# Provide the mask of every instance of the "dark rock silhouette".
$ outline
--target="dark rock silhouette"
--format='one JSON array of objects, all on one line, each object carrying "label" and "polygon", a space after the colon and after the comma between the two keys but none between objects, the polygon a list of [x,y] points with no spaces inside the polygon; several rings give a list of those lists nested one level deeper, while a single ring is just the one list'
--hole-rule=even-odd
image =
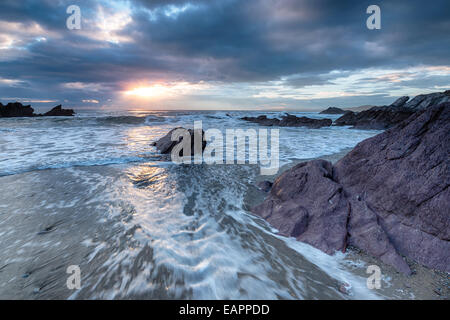
[{"label": "dark rock silhouette", "polygon": [[333,120],[329,119],[313,119],[306,117],[297,117],[293,115],[287,114],[282,116],[281,120],[276,118],[268,118],[264,115],[256,117],[244,117],[240,119],[266,126],[294,127],[303,127],[303,126],[311,128],[320,128],[326,126],[331,126]]},{"label": "dark rock silhouette", "polygon": [[62,109],[62,107],[63,106],[59,105],[53,108],[49,111],[43,114],[45,115],[42,116],[73,116],[75,112],[71,109]]},{"label": "dark rock silhouette", "polygon": [[0,117],[29,117],[34,116],[34,109],[29,105],[24,106],[20,103],[18,102],[14,102],[16,103],[9,103],[6,105],[4,105],[0,103]]},{"label": "dark rock silhouette", "polygon": [[42,115],[43,114],[35,114],[33,108],[29,105],[23,105],[18,102],[13,103],[9,103],[5,106],[0,102],[0,117],[24,117],[47,116],[72,116],[76,113],[71,109],[62,109],[62,105],[59,105]]},{"label": "dark rock silhouette", "polygon": [[450,272],[450,193],[449,189],[450,181],[450,103],[445,103],[419,111],[393,128],[360,143],[334,166],[329,161],[315,160],[299,164],[277,178],[267,199],[251,211],[264,218],[283,234],[310,244],[330,254],[338,250],[345,250],[346,245],[353,245],[393,266],[399,271],[407,274],[411,272],[402,255],[414,260],[428,267]]},{"label": "dark rock silhouette", "polygon": [[[168,133],[157,141],[152,143],[151,145],[156,147],[158,151],[162,154],[167,154],[171,153],[174,147],[178,144],[183,142],[183,138],[181,136],[177,141],[172,141],[172,135],[175,131],[180,129],[187,130],[190,135],[191,149],[191,155],[195,155],[194,142],[194,138],[195,138],[193,129],[186,129],[181,127],[177,127],[168,132]],[[197,129],[195,133],[199,136],[201,133],[202,145],[202,153],[206,146],[206,143],[204,135],[205,134],[202,129],[200,134],[199,130]],[[183,152],[181,151],[179,156],[183,156]]]},{"label": "dark rock silhouette", "polygon": [[320,114],[344,114],[346,111],[342,109],[335,107],[330,107],[320,112]]}]

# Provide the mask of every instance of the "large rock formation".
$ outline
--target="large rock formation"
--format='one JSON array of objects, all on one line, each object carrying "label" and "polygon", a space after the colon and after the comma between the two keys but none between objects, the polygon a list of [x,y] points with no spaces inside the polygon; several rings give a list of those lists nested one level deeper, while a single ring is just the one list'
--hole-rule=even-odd
[{"label": "large rock formation", "polygon": [[8,103],[8,104],[4,106],[4,105],[0,103],[0,117],[29,117],[34,116],[34,109],[29,105],[24,106],[20,103],[16,102],[14,103]]},{"label": "large rock formation", "polygon": [[275,181],[267,199],[251,211],[266,219],[279,230],[281,234],[295,237],[328,253],[345,249],[347,244],[355,246],[393,266],[399,271],[409,274],[411,270],[401,256],[408,257],[428,267],[450,272],[450,188],[450,103],[444,103],[418,112],[396,126],[359,144],[333,167],[330,162],[318,160],[302,163],[285,172]]},{"label": "large rock formation", "polygon": [[344,114],[346,111],[342,109],[335,107],[330,107],[320,112],[320,114]]},{"label": "large rock formation", "polygon": [[0,102],[0,117],[24,117],[47,116],[73,116],[75,112],[71,109],[63,109],[60,104],[44,114],[35,114],[33,108],[29,105],[23,105],[18,102],[13,103],[9,103],[5,106]]},{"label": "large rock formation", "polygon": [[446,90],[448,91],[421,95],[417,96],[408,102],[409,98],[408,96],[401,97],[389,106],[377,106],[357,113],[355,112],[349,111],[335,121],[333,125],[342,126],[353,126],[353,128],[362,129],[387,129],[403,121],[415,112],[419,110],[423,110],[429,107],[450,101],[450,90]]},{"label": "large rock formation", "polygon": [[291,114],[287,114],[282,116],[281,120],[276,118],[268,118],[264,115],[256,117],[244,117],[240,119],[251,122],[257,123],[264,126],[269,126],[292,127],[303,127],[303,126],[311,128],[320,128],[326,126],[331,126],[333,120],[329,119],[313,119],[306,117],[297,117]]}]

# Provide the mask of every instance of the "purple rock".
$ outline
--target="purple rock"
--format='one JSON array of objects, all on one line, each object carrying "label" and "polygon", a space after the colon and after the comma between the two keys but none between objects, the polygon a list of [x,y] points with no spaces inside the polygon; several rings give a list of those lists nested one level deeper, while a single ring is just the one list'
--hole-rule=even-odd
[{"label": "purple rock", "polygon": [[450,103],[445,103],[418,112],[397,126],[383,133],[362,142],[335,165],[334,178],[341,183],[349,194],[360,194],[369,209],[374,211],[381,226],[398,252],[426,266],[450,272],[450,192],[448,188],[450,184]]},{"label": "purple rock", "polygon": [[450,103],[444,103],[416,113],[396,126],[359,144],[333,167],[331,163],[323,160],[315,160],[299,164],[284,173],[276,179],[269,195],[263,203],[252,209],[254,213],[262,217],[279,230],[280,234],[293,237],[331,254],[339,250],[344,250],[349,244],[357,247],[406,274],[412,273],[402,256],[408,257],[428,267],[450,272],[450,192],[448,188],[450,184]]}]

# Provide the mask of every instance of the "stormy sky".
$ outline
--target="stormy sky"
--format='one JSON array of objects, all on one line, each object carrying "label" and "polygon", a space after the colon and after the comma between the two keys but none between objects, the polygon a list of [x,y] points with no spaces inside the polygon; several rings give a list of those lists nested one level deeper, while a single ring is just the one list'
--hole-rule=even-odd
[{"label": "stormy sky", "polygon": [[[286,109],[309,110],[331,106],[346,107],[389,104],[398,96],[450,90],[450,1],[394,0],[349,1],[325,0],[170,0],[91,1],[78,0],[1,0],[0,5],[0,101],[4,103],[17,100],[37,106],[51,106],[61,103],[65,106],[111,109]],[[368,30],[366,8],[373,3],[381,7],[381,30]],[[66,11],[71,4],[81,8],[81,30],[69,30],[65,22],[70,15]]]}]

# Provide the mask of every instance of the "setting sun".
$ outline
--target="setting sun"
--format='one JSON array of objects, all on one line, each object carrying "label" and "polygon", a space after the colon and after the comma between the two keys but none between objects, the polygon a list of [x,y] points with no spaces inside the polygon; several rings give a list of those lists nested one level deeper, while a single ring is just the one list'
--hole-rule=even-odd
[{"label": "setting sun", "polygon": [[124,90],[124,95],[129,96],[134,96],[140,98],[165,98],[186,95],[195,91],[208,88],[206,87],[208,86],[202,83],[193,84],[186,82],[180,82],[176,83],[172,83],[156,84],[144,86],[138,86],[125,91]]},{"label": "setting sun", "polygon": [[134,96],[145,98],[154,97],[159,97],[164,96],[168,94],[170,90],[168,87],[161,85],[158,84],[156,85],[144,87],[139,87],[126,91],[125,90],[125,95],[129,95]]}]

